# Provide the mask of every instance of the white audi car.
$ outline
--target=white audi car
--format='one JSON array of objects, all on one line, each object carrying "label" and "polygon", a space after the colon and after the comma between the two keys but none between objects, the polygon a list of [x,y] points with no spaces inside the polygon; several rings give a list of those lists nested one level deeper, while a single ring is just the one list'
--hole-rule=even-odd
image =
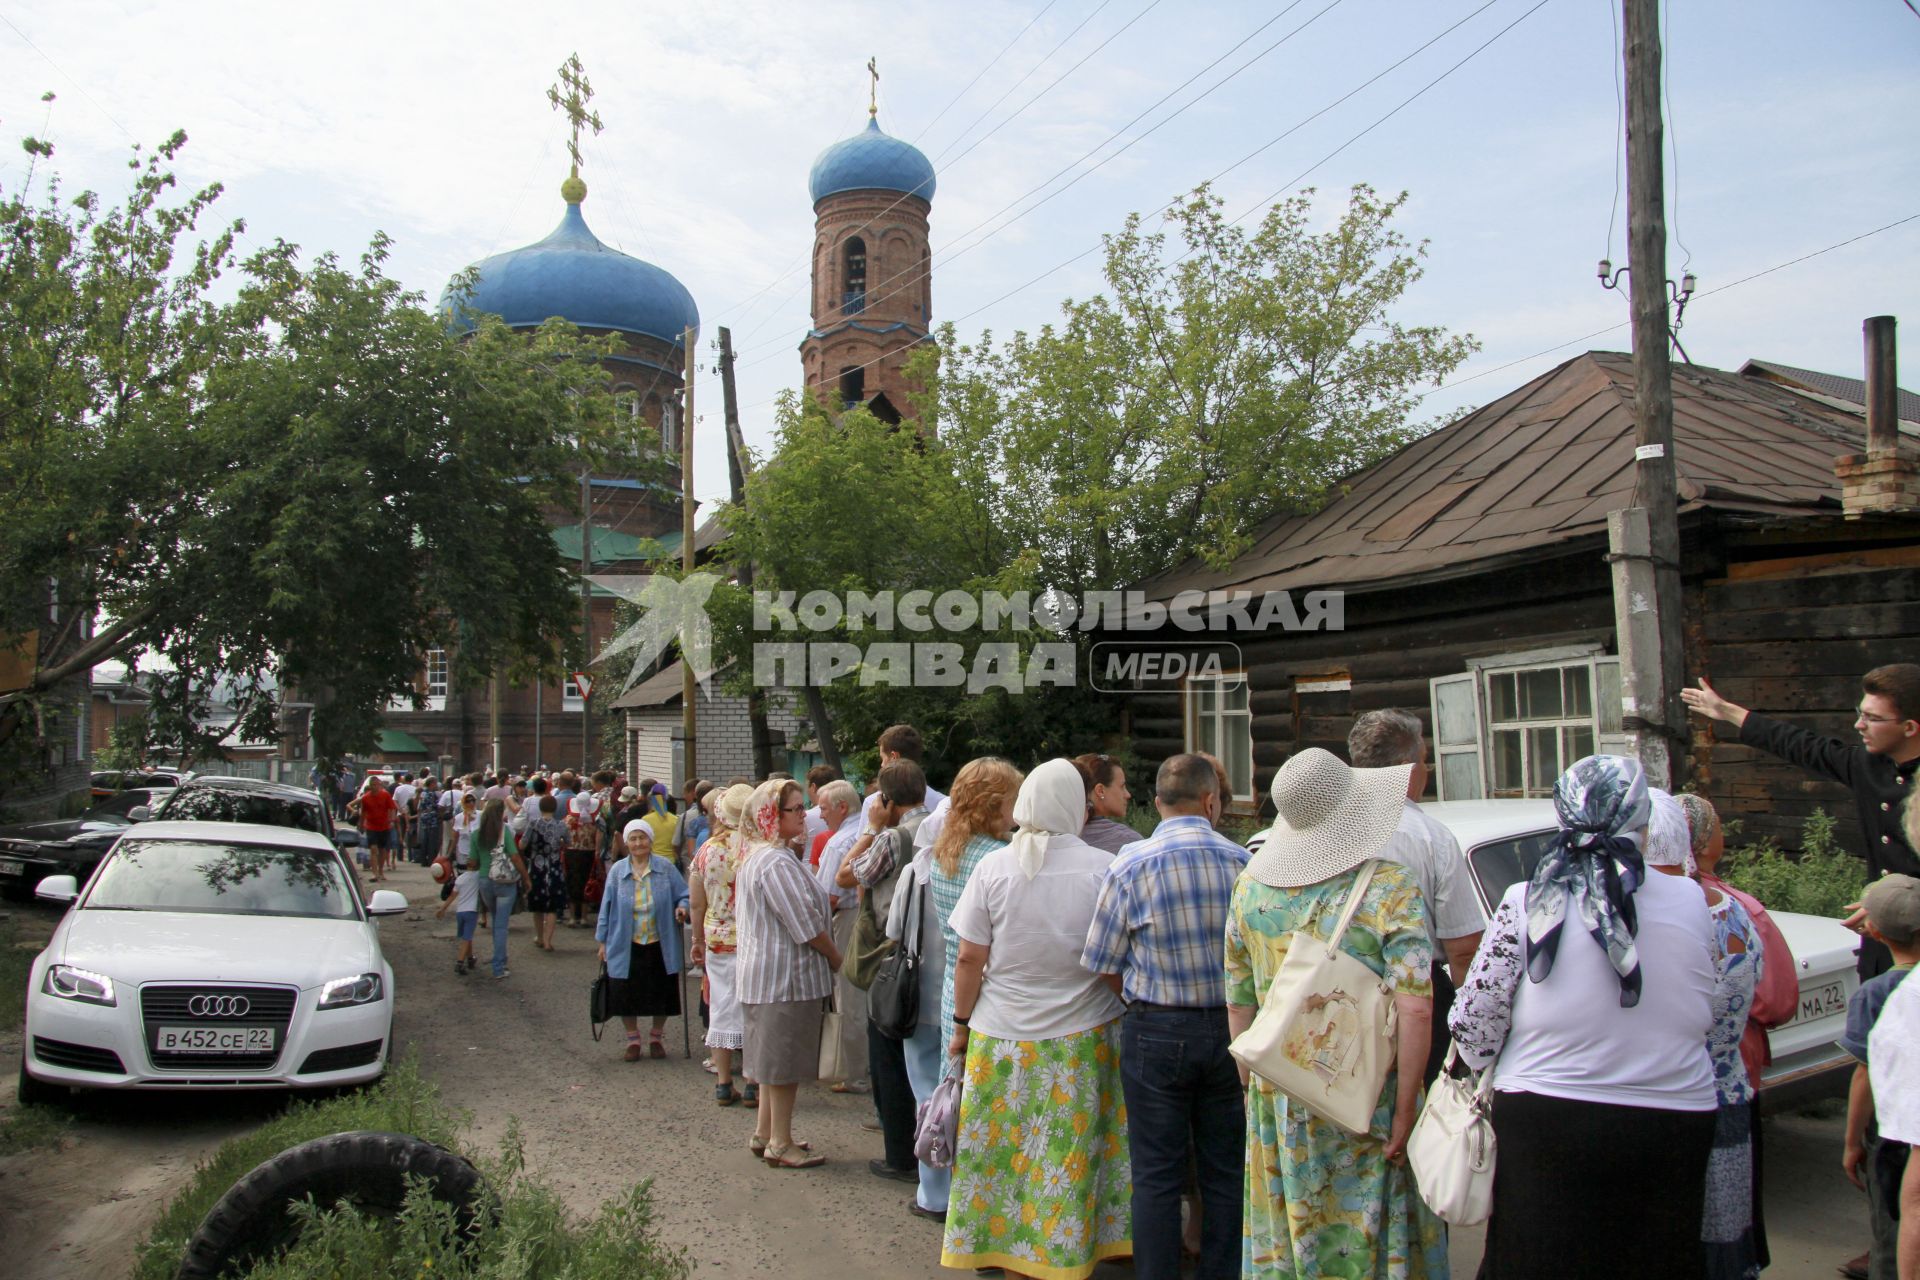
[{"label": "white audi car", "polygon": [[129,828],[81,889],[70,875],[42,879],[35,896],[72,906],[31,968],[19,1086],[21,1101],[51,1100],[70,1088],[216,1089],[330,1087],[376,1080],[385,1069],[392,1026],[393,976],[383,955],[375,918],[406,911],[404,895],[382,889],[363,906],[353,874],[324,835],[281,827],[202,821],[153,821]]},{"label": "white audi car", "polygon": [[[1772,1060],[1762,1076],[1763,1105],[1770,1109],[1791,1105],[1806,1097],[1843,1092],[1855,1062],[1836,1042],[1844,1029],[1847,1001],[1858,984],[1854,965],[1860,938],[1831,918],[1776,911],[1769,913],[1794,955],[1800,998],[1795,1014],[1767,1032]],[[1499,799],[1424,803],[1422,809],[1452,830],[1464,853],[1479,895],[1482,911],[1489,916],[1513,883],[1530,876],[1558,829],[1553,803],[1547,800]]]}]

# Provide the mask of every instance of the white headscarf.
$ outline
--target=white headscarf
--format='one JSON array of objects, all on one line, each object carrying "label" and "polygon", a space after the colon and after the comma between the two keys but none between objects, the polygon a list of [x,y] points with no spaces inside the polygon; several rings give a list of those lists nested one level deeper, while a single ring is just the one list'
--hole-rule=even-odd
[{"label": "white headscarf", "polygon": [[1015,802],[1013,816],[1018,828],[1010,843],[1013,854],[1024,875],[1030,882],[1042,867],[1048,842],[1055,835],[1077,835],[1083,827],[1086,814],[1086,789],[1080,769],[1073,761],[1062,758],[1045,762],[1032,771],[1022,783]]},{"label": "white headscarf", "polygon": [[1651,809],[1643,858],[1648,865],[1666,867],[1681,867],[1690,877],[1696,870],[1691,833],[1684,809],[1679,800],[1666,791],[1649,787]]}]

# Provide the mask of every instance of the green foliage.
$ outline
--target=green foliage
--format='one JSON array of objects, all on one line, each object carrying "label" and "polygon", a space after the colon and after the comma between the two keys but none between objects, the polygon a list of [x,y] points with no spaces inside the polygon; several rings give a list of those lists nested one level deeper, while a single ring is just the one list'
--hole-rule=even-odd
[{"label": "green foliage", "polygon": [[198,1168],[192,1180],[163,1209],[136,1251],[136,1280],[171,1280],[188,1240],[213,1205],[240,1178],[266,1160],[288,1148],[333,1133],[363,1130],[400,1132],[451,1148],[467,1117],[441,1100],[437,1087],[422,1078],[416,1057],[411,1053],[394,1063],[380,1083],[360,1091],[319,1101],[296,1101],[282,1114],[259,1128],[227,1141]]},{"label": "green foliage", "polygon": [[0,1157],[38,1148],[59,1146],[72,1126],[72,1116],[59,1106],[16,1106],[0,1116]]},{"label": "green foliage", "polygon": [[[41,630],[33,688],[0,697],[0,740],[32,721],[22,708],[64,677],[106,660],[159,656],[149,735],[190,761],[213,745],[197,723],[214,689],[238,708],[241,737],[273,736],[283,687],[316,704],[313,733],[322,758],[371,747],[382,707],[413,690],[422,649],[451,648],[455,683],[470,688],[491,673],[559,675],[577,641],[566,576],[548,532],[548,511],[576,503],[579,467],[648,469],[617,432],[602,358],[613,346],[553,321],[529,337],[482,316],[465,332],[384,274],[384,235],[352,266],[326,254],[308,263],[284,240],[239,260],[236,222],[196,245],[192,238],[221,192],[217,185],[180,199],[167,166],[186,140],[179,134],[135,165],[132,188],[116,209],[89,193],[67,200],[54,180],[0,195],[0,492],[0,633]],[[44,601],[49,580],[58,582],[62,624],[48,631]],[[80,618],[102,618],[91,640],[80,635]]]},{"label": "green foliage", "polygon": [[94,754],[93,763],[98,770],[126,770],[138,768],[147,761],[149,750],[148,720],[144,712],[120,719],[110,727],[107,746]]},{"label": "green foliage", "polygon": [[499,1200],[499,1217],[472,1241],[462,1236],[451,1207],[435,1201],[420,1185],[411,1187],[401,1214],[394,1220],[371,1218],[350,1205],[299,1207],[307,1225],[298,1244],[278,1260],[251,1269],[247,1280],[421,1280],[422,1276],[459,1280],[513,1276],[561,1280],[684,1280],[692,1270],[682,1251],[662,1244],[654,1230],[649,1181],[636,1185],[604,1204],[587,1222],[573,1221],[556,1193],[525,1175],[517,1120],[503,1140],[501,1158],[483,1167]]},{"label": "green foliage", "polygon": [[[1838,918],[1848,915],[1847,906],[1858,901],[1866,883],[1865,864],[1836,841],[1834,818],[1817,808],[1804,824],[1802,846],[1797,856],[1788,855],[1771,839],[1728,848],[1718,871],[1727,882],[1759,899],[1769,909]],[[1737,833],[1736,821],[1726,823],[1729,837]]]}]

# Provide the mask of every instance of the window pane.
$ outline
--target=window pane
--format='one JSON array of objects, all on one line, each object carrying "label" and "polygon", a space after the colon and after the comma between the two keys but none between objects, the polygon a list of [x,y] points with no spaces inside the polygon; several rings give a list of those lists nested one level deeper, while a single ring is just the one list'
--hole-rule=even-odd
[{"label": "window pane", "polygon": [[1591,715],[1591,704],[1588,669],[1582,665],[1563,669],[1563,683],[1566,709],[1565,715],[1569,717],[1585,717]]},{"label": "window pane", "polygon": [[1559,670],[1550,668],[1519,673],[1521,716],[1525,719],[1559,718],[1562,714],[1562,690]]},{"label": "window pane", "polygon": [[1435,686],[1434,690],[1436,738],[1439,744],[1445,746],[1477,745],[1473,700],[1475,683],[1470,679]]},{"label": "window pane", "polygon": [[1441,778],[1444,797],[1449,800],[1482,798],[1482,787],[1476,754],[1472,752],[1455,752],[1440,755]]},{"label": "window pane", "polygon": [[1493,766],[1494,789],[1497,794],[1519,794],[1523,789],[1521,733],[1517,730],[1500,730],[1493,734]]},{"label": "window pane", "polygon": [[1237,716],[1225,719],[1227,753],[1224,758],[1234,796],[1252,795],[1252,750],[1250,717]]},{"label": "window pane", "polygon": [[1210,714],[1199,719],[1197,726],[1195,749],[1217,755],[1219,754],[1219,723],[1217,718]]},{"label": "window pane", "polygon": [[1593,730],[1583,727],[1570,727],[1562,730],[1564,758],[1569,767],[1574,762],[1594,754],[1595,748],[1595,740]]},{"label": "window pane", "polygon": [[1203,719],[1212,716],[1218,708],[1219,698],[1217,683],[1211,681],[1196,681],[1191,685],[1197,714]]},{"label": "window pane", "polygon": [[1492,675],[1489,680],[1490,707],[1492,720],[1496,722],[1509,722],[1519,718],[1515,676],[1510,673]]},{"label": "window pane", "polygon": [[1622,685],[1620,665],[1617,659],[1594,663],[1594,672],[1596,684],[1596,718],[1598,731],[1603,734],[1617,734],[1622,732]]},{"label": "window pane", "polygon": [[1558,748],[1559,731],[1551,727],[1527,729],[1528,779],[1527,790],[1532,793],[1549,794],[1562,771]]},{"label": "window pane", "polygon": [[1223,700],[1225,708],[1230,711],[1248,711],[1249,687],[1244,675],[1228,676],[1223,684]]}]

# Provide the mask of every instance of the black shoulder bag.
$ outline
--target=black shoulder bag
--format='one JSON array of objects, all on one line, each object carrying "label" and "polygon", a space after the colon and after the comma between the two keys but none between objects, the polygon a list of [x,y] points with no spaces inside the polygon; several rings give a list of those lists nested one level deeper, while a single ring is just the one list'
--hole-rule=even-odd
[{"label": "black shoulder bag", "polygon": [[593,1039],[597,1042],[601,1039],[603,1026],[611,1017],[608,1009],[610,993],[609,986],[610,981],[606,966],[603,961],[598,975],[592,982],[590,990],[590,1016]]},{"label": "black shoulder bag", "polygon": [[[906,907],[901,943],[881,960],[869,990],[870,1019],[881,1034],[895,1040],[906,1040],[914,1034],[918,1024],[920,987],[922,912],[928,885],[916,876],[917,884]],[[911,875],[911,868],[901,873]]]}]

